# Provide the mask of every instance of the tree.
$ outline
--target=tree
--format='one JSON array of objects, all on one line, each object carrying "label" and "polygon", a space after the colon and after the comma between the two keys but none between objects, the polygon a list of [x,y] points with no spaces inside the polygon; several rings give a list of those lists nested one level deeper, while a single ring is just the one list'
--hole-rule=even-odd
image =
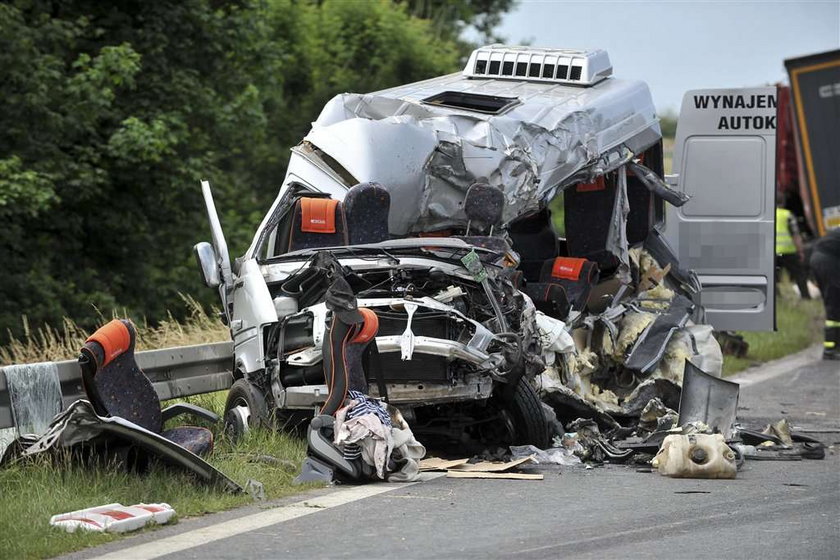
[{"label": "tree", "polygon": [[[209,236],[198,181],[211,178],[229,243],[235,255],[243,252],[283,177],[290,147],[300,141],[328,98],[345,91],[370,91],[457,70],[466,48],[455,36],[466,22],[487,26],[508,2],[464,1],[456,13],[424,20],[414,6],[384,1],[340,2],[164,0],[111,3],[94,0],[37,0],[0,5],[0,144],[0,263],[0,340],[9,332],[20,334],[23,313],[36,325],[68,316],[90,329],[99,314],[119,309],[152,322],[182,308],[178,293],[192,293],[211,304],[214,293],[201,287],[190,251],[192,244]],[[486,17],[475,11],[484,4],[494,9]]]}]

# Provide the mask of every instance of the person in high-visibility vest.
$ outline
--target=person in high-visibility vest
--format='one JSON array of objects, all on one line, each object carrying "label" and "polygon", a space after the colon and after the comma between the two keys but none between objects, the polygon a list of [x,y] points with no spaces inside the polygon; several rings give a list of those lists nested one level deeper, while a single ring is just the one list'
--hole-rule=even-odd
[{"label": "person in high-visibility vest", "polygon": [[794,215],[780,204],[776,209],[775,240],[776,266],[776,283],[778,287],[781,269],[787,270],[793,282],[795,282],[803,299],[811,299],[807,284],[808,273],[803,263],[804,257],[803,247],[797,223]]},{"label": "person in high-visibility vest", "polygon": [[823,359],[840,360],[840,229],[835,229],[830,231],[816,242],[810,261],[811,268],[817,280],[818,285],[821,291],[826,314],[824,334],[825,333]]}]

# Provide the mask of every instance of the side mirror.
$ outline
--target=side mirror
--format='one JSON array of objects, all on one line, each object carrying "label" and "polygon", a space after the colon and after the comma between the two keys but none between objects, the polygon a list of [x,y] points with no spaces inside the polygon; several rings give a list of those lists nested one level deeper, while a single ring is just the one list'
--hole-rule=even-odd
[{"label": "side mirror", "polygon": [[212,245],[206,242],[200,242],[195,245],[193,249],[203,282],[210,288],[214,288],[220,286],[220,274],[215,251]]}]

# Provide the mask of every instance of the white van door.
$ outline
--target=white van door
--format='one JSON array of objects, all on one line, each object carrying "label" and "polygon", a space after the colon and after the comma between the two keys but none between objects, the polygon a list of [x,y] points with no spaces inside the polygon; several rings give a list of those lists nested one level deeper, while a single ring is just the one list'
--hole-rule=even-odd
[{"label": "white van door", "polygon": [[669,176],[670,186],[691,196],[691,200],[680,208],[668,207],[664,235],[676,252],[682,266],[696,270],[702,285],[701,303],[705,307],[707,321],[718,330],[773,330],[775,326],[774,270],[775,246],[775,171],[776,87],[700,90],[690,91],[684,96],[678,122],[673,155],[673,175]]}]

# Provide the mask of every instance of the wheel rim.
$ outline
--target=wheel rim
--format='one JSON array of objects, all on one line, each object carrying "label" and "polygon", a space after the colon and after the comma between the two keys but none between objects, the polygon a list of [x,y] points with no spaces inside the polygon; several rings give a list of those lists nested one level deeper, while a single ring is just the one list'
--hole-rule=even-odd
[{"label": "wheel rim", "polygon": [[250,424],[251,412],[247,403],[242,399],[238,399],[234,402],[234,406],[229,409],[226,414],[226,431],[234,440],[247,434],[250,430]]}]

